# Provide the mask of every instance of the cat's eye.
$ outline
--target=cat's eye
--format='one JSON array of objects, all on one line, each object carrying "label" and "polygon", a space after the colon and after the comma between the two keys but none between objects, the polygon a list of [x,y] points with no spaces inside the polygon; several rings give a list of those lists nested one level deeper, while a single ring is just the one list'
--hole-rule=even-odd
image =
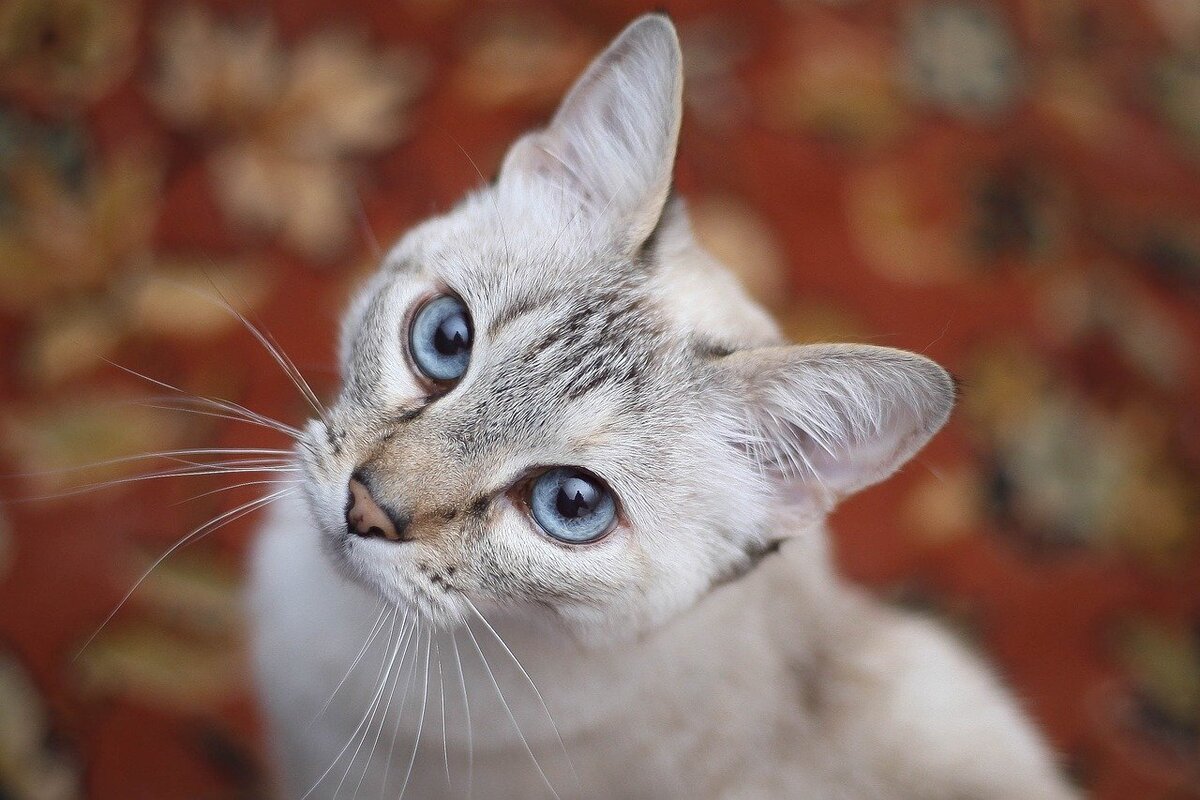
[{"label": "cat's eye", "polygon": [[563,467],[547,471],[534,480],[530,488],[529,505],[533,519],[544,532],[555,539],[573,544],[582,544],[597,540],[610,531],[616,519],[616,506],[611,492],[599,479],[579,469]]},{"label": "cat's eye", "polygon": [[425,303],[414,316],[409,330],[409,348],[412,361],[418,370],[429,380],[440,383],[457,381],[465,374],[470,360],[473,337],[473,326],[466,306],[456,296],[442,295]]}]

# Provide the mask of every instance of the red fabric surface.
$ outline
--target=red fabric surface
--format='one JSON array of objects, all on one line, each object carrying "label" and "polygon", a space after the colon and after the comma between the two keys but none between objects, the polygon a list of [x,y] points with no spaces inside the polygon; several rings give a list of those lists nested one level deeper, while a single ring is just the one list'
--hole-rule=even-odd
[{"label": "red fabric surface", "polygon": [[[797,340],[851,339],[913,349],[944,363],[963,379],[963,400],[949,427],[900,476],[848,502],[833,519],[842,570],[882,595],[943,618],[992,661],[1095,798],[1180,798],[1200,795],[1200,419],[1200,9],[1172,0],[1002,0],[666,3],[680,27],[689,74],[677,185],[693,206],[698,234],[739,272]],[[187,5],[127,0],[9,0],[0,19],[0,469],[27,474],[163,448],[284,446],[281,435],[224,420],[158,411],[126,402],[159,392],[106,360],[197,393],[227,398],[290,424],[304,420],[304,401],[247,332],[202,295],[220,290],[274,335],[322,395],[336,388],[332,341],[345,295],[403,230],[491,175],[514,136],[547,118],[561,92],[592,55],[644,6],[633,2],[543,3],[304,1]],[[233,482],[232,476],[126,483],[49,502],[19,499],[177,465],[170,461],[4,480],[0,510],[0,700],[19,735],[1,739],[0,797],[257,797],[267,789],[266,768],[241,648],[237,580],[254,516],[239,520],[171,556],[91,638],[152,560],[190,529],[261,494],[260,485],[178,502]]]}]

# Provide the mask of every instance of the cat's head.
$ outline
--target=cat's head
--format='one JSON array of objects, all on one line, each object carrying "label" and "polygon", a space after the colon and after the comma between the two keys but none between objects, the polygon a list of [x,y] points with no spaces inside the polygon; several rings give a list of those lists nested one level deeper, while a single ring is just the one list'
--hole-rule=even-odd
[{"label": "cat's head", "polygon": [[330,555],[345,572],[391,599],[418,607],[426,618],[449,623],[466,615],[467,603],[554,616],[584,640],[637,633],[684,610],[716,585],[746,571],[780,540],[813,528],[839,498],[888,476],[928,440],[949,415],[955,390],[946,372],[924,357],[866,345],[785,346],[767,316],[692,239],[683,205],[670,192],[681,113],[681,55],[673,25],[655,14],[634,22],[591,66],[566,97],[549,126],[520,138],[507,155],[497,181],[404,236],[345,316],[341,352],[344,387],[326,422],[311,422],[300,448],[307,496]]}]

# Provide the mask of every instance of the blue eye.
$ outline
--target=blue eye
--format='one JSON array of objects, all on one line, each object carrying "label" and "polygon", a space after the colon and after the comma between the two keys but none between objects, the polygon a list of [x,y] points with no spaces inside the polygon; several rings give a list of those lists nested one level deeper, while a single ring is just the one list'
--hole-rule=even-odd
[{"label": "blue eye", "polygon": [[465,305],[456,297],[444,295],[427,302],[417,313],[410,327],[410,351],[413,362],[425,377],[435,382],[449,382],[458,380],[465,373],[469,363],[473,337],[472,323]]},{"label": "blue eye", "polygon": [[557,468],[544,473],[533,482],[530,498],[530,508],[535,521],[551,537],[573,544],[587,543],[598,539],[609,531],[615,519],[615,503],[610,492],[599,480],[579,470],[571,468]]}]

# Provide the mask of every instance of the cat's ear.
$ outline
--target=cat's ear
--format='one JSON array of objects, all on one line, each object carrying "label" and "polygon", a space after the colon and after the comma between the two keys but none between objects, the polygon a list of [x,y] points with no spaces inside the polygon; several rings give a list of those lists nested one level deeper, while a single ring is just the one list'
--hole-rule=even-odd
[{"label": "cat's ear", "polygon": [[884,479],[908,461],[946,421],[955,402],[955,382],[945,370],[927,358],[895,349],[862,345],[770,346],[737,352],[723,358],[721,365],[735,402],[738,444],[748,451],[762,471],[824,505]]},{"label": "cat's ear", "polygon": [[603,215],[614,233],[627,235],[631,246],[640,246],[657,226],[669,193],[681,118],[682,59],[676,31],[667,17],[650,13],[631,23],[591,65],[566,96],[547,128],[527,135],[513,145],[501,169],[501,180],[533,176],[562,187],[568,197],[583,203],[594,214]]}]

